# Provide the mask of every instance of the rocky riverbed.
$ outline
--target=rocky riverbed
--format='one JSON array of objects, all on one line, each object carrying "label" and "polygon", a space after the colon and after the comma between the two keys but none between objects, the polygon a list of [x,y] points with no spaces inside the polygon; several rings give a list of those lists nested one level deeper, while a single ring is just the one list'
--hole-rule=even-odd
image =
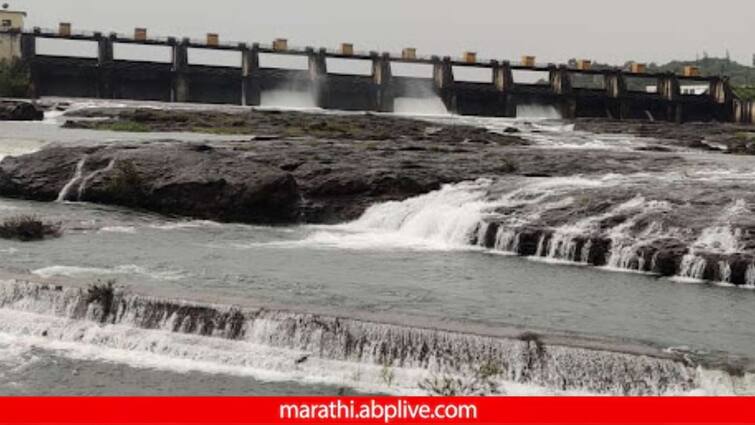
[{"label": "rocky riverbed", "polygon": [[656,121],[632,120],[578,119],[575,123],[576,130],[598,133],[625,134],[640,137],[650,138],[658,140],[661,145],[668,145],[694,149],[717,151],[738,154],[755,154],[755,127],[746,125],[714,122],[708,123],[687,123],[681,124]]},{"label": "rocky riverbed", "polygon": [[[67,347],[65,356],[85,352],[100,381],[80,380],[86,373],[36,380],[11,372],[6,379],[49,391],[49,379],[75,389],[119,379],[118,362],[146,368],[161,382],[177,367],[246,376],[313,382],[371,392],[403,393],[421,390],[437,376],[475,377],[482,365],[500,370],[500,390],[509,394],[585,391],[609,394],[752,394],[752,331],[744,317],[753,309],[755,292],[723,286],[755,287],[755,163],[752,156],[729,154],[692,141],[694,137],[743,133],[734,127],[693,125],[694,131],[661,125],[639,137],[608,121],[593,132],[560,120],[441,116],[412,118],[388,115],[269,111],[221,106],[138,104],[134,107],[75,109],[114,102],[53,104],[45,123],[1,123],[6,133],[0,146],[0,222],[27,215],[60,224],[64,236],[38,243],[5,240],[0,247],[4,268],[44,283],[40,286],[6,282],[2,334],[16,341],[30,340],[30,357],[58,362],[58,354],[40,354],[40,347]],[[427,346],[442,348],[427,364]],[[67,130],[51,124],[68,119]],[[605,269],[640,272],[616,274]],[[703,280],[717,285],[686,283]],[[238,306],[252,308],[246,316]],[[216,378],[227,389],[227,378]]]},{"label": "rocky riverbed", "polygon": [[[404,228],[414,217],[460,207],[459,216],[442,217],[435,230],[450,243],[472,245],[530,256],[742,285],[755,285],[755,223],[750,220],[755,191],[748,172],[725,166],[720,152],[697,156],[694,151],[713,149],[711,140],[739,140],[750,135],[748,128],[717,124],[671,124],[580,120],[575,126],[582,131],[637,133],[653,143],[637,143],[636,149],[548,148],[537,144],[538,130],[498,129],[373,114],[343,115],[272,111],[221,111],[102,108],[74,112],[66,127],[159,132],[189,129],[198,131],[245,134],[232,140],[192,143],[182,141],[121,142],[83,146],[52,146],[32,154],[5,158],[0,164],[0,196],[47,201],[82,201],[123,206],[169,214],[221,221],[263,224],[336,223],[360,219],[370,206],[391,201],[407,201],[376,220],[363,219],[383,230],[416,233]],[[473,188],[447,189],[444,185],[479,180],[489,182]],[[434,204],[433,197],[441,199],[451,190],[447,203]],[[426,205],[422,195],[429,193],[431,202]]]},{"label": "rocky riverbed", "polygon": [[[563,176],[580,173],[660,171],[684,160],[674,155],[648,155],[638,152],[579,151],[531,149],[525,140],[515,135],[498,134],[476,127],[442,125],[400,118],[360,116],[333,117],[337,124],[329,124],[333,128],[348,124],[355,133],[343,140],[340,129],[321,136],[279,137],[269,133],[306,125],[306,120],[327,122],[331,117],[297,113],[291,115],[261,113],[262,117],[278,122],[261,130],[267,137],[251,137],[228,142],[192,143],[169,141],[136,144],[126,143],[78,147],[54,146],[33,154],[5,159],[0,165],[0,195],[46,201],[77,200],[136,207],[159,212],[226,221],[238,221],[251,223],[336,222],[355,219],[370,205],[379,202],[404,199],[438,189],[444,184],[510,174],[528,176]],[[380,124],[381,131],[395,136],[375,139],[372,120]]]}]

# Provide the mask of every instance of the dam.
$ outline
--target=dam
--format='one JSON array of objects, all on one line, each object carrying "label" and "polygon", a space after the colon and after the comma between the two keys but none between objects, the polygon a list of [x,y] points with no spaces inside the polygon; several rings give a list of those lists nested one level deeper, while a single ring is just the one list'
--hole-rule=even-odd
[{"label": "dam", "polygon": [[[751,123],[755,114],[754,102],[739,100],[731,90],[727,78],[702,76],[694,66],[680,74],[647,72],[643,64],[635,64],[628,69],[599,69],[591,67],[590,61],[578,61],[575,65],[537,64],[534,57],[526,56],[519,61],[482,60],[473,52],[465,52],[459,59],[448,56],[419,56],[414,48],[406,48],[399,54],[355,51],[353,45],[345,43],[338,49],[290,47],[285,39],[276,39],[271,45],[221,42],[217,34],[208,34],[206,40],[148,37],[145,28],[137,28],[132,35],[95,32],[72,32],[69,24],[61,24],[57,30],[11,29],[3,35],[19,37],[20,55],[30,69],[34,96],[56,96],[230,104],[259,106],[263,91],[290,90],[309,94],[315,106],[326,109],[393,112],[395,99],[439,97],[448,111],[455,114],[500,117],[514,117],[518,106],[539,105],[553,106],[564,118],[596,117],[674,121],[710,121]],[[87,57],[40,54],[36,46],[39,39],[96,44],[97,57]],[[170,50],[170,61],[116,59],[114,48],[123,45],[159,46]],[[200,64],[189,61],[189,50],[235,52],[240,59],[237,66]],[[261,66],[260,55],[306,58],[306,69],[293,69]],[[329,71],[329,63],[338,60],[366,64],[371,71],[365,75]],[[427,70],[427,76],[398,75],[393,69],[403,65],[418,66]],[[484,81],[468,81],[454,76],[471,70],[490,76]],[[685,85],[708,86],[701,95],[682,89]],[[540,76],[534,83],[518,77],[522,74]]]}]

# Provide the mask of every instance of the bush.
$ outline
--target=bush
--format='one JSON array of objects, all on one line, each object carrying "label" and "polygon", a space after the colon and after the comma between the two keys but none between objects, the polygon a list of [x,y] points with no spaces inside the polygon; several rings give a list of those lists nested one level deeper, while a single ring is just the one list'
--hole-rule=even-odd
[{"label": "bush", "polygon": [[128,120],[119,120],[111,123],[103,124],[101,129],[106,130],[121,132],[149,132],[150,128],[145,124],[139,122]]},{"label": "bush", "polygon": [[60,224],[45,222],[35,216],[25,215],[8,218],[0,224],[0,238],[9,239],[13,239],[23,241],[37,241],[52,237],[59,237],[61,234]]},{"label": "bush", "polygon": [[87,290],[87,304],[95,303],[99,305],[101,310],[99,319],[101,323],[105,323],[112,310],[115,292],[115,280],[110,280],[104,283],[99,281],[89,286]]},{"label": "bush", "polygon": [[4,60],[0,62],[0,97],[28,97],[30,89],[30,76],[27,68],[20,60],[14,60],[10,62]]},{"label": "bush", "polygon": [[732,88],[735,94],[739,99],[744,100],[755,100],[755,86],[736,86]]},{"label": "bush", "polygon": [[134,162],[130,160],[122,160],[117,162],[111,175],[106,184],[106,190],[110,196],[114,201],[127,206],[138,206],[142,200],[144,182]]}]

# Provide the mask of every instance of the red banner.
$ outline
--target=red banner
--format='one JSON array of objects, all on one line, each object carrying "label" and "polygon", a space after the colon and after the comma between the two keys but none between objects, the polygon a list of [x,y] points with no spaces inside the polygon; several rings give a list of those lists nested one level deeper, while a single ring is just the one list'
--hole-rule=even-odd
[{"label": "red banner", "polygon": [[755,398],[703,398],[693,397],[671,398],[512,397],[454,398],[400,397],[204,397],[159,397],[35,398],[20,397],[16,398],[0,398],[0,424],[312,424],[568,424],[755,424]]}]

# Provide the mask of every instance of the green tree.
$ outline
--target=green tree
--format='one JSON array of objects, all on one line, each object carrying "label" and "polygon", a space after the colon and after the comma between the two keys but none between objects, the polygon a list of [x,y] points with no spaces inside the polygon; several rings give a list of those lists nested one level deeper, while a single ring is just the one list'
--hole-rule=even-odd
[{"label": "green tree", "polygon": [[25,97],[29,95],[30,82],[29,73],[27,68],[20,60],[14,60],[10,62],[4,60],[0,62],[0,97]]}]

